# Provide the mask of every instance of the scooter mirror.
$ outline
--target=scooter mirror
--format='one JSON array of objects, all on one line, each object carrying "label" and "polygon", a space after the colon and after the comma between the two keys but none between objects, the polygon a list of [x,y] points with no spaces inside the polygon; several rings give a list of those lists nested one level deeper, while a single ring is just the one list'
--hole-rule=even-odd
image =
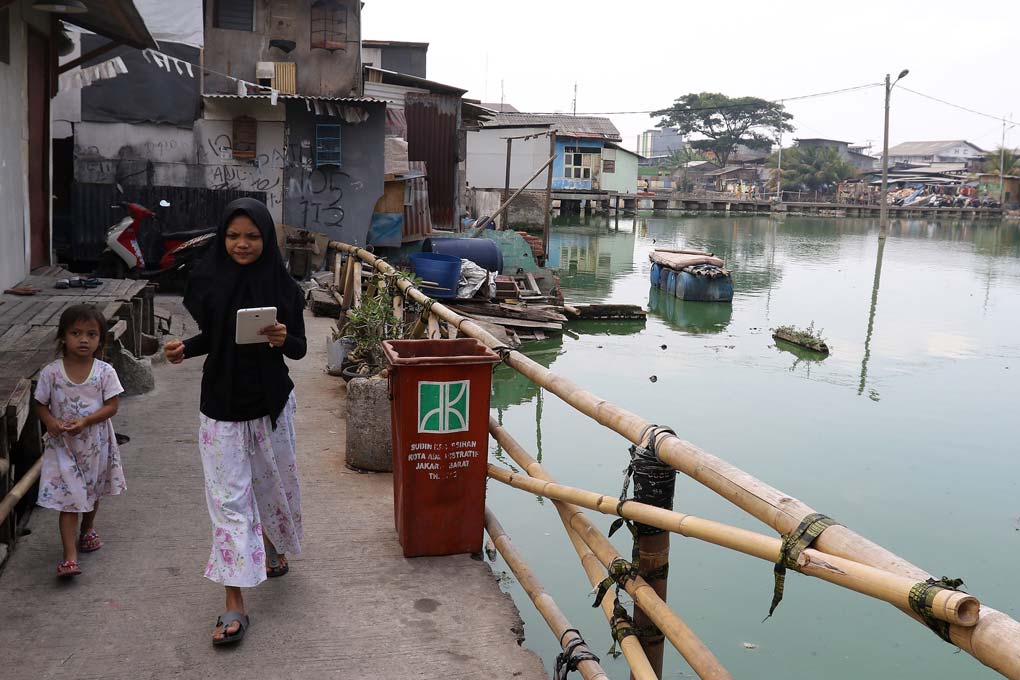
[{"label": "scooter mirror", "polygon": [[116,183],[116,187],[118,192],[123,195],[124,191],[122,187],[119,183]]},{"label": "scooter mirror", "polygon": [[159,201],[159,205],[164,208],[170,207],[170,202],[164,199]]}]

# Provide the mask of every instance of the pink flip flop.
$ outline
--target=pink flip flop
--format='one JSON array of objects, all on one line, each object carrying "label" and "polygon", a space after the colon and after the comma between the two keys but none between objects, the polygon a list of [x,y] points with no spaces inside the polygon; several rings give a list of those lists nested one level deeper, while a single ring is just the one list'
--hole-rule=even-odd
[{"label": "pink flip flop", "polygon": [[81,536],[78,545],[79,552],[89,553],[98,550],[104,545],[98,536],[97,532],[94,529]]},{"label": "pink flip flop", "polygon": [[76,561],[66,561],[59,564],[57,568],[57,576],[61,578],[67,578],[80,575],[82,571]]}]

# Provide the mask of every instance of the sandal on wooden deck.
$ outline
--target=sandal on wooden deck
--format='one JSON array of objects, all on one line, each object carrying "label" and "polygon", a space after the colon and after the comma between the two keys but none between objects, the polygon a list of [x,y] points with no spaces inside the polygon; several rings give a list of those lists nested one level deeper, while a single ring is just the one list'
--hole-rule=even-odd
[{"label": "sandal on wooden deck", "polygon": [[[213,645],[217,646],[222,645],[240,642],[244,637],[250,621],[247,615],[236,612],[228,612],[217,618],[216,627],[222,627],[223,634],[223,638],[212,638]],[[238,630],[232,633],[227,633],[227,629],[234,621],[239,624]]]},{"label": "sandal on wooden deck", "polygon": [[80,575],[82,571],[76,561],[64,561],[57,566],[57,576],[61,578],[67,578]]},{"label": "sandal on wooden deck", "polygon": [[97,532],[93,529],[80,537],[78,544],[78,551],[80,552],[89,553],[98,550],[104,545],[98,536]]}]

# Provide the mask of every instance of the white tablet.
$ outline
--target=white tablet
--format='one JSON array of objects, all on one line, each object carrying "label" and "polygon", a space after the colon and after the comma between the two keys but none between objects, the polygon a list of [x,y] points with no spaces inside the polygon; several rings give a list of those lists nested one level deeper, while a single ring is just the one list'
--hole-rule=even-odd
[{"label": "white tablet", "polygon": [[258,333],[262,329],[276,324],[277,307],[266,307],[262,308],[249,308],[237,310],[235,340],[236,344],[246,344],[269,343],[268,337]]}]

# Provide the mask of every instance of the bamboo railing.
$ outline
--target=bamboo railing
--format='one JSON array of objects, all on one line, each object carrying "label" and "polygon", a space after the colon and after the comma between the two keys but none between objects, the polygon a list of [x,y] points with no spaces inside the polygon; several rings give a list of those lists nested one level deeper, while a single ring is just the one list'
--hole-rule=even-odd
[{"label": "bamboo railing", "polygon": [[[662,461],[712,490],[783,535],[790,533],[807,517],[817,512],[805,503],[776,489],[746,472],[678,437],[664,437],[658,445],[657,454]],[[506,364],[542,388],[554,394],[578,411],[637,445],[644,445],[653,423],[596,395],[533,361],[520,352],[505,350],[498,340],[477,324],[427,296],[402,276],[397,279],[397,286],[406,298],[427,306],[429,314],[453,326],[458,332],[478,340],[488,347],[501,350]],[[1020,679],[1020,621],[982,604],[974,626],[950,624],[949,633],[952,643],[978,660],[1011,680]],[[845,526],[836,524],[828,528],[814,541],[812,548],[820,554],[838,557],[910,579],[917,583],[934,578],[931,574]],[[348,262],[365,262],[388,276],[400,274],[392,266],[362,248],[333,241],[330,246],[349,255]],[[916,617],[911,610],[895,605],[909,615]]]}]

